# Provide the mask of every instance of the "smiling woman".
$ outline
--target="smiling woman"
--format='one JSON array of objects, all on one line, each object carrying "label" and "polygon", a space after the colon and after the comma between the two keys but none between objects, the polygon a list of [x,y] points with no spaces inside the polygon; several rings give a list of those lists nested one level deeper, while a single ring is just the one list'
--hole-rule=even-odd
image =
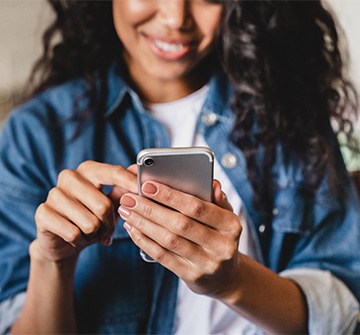
[{"label": "smiling woman", "polygon": [[206,67],[204,60],[213,48],[219,31],[222,6],[204,1],[144,1],[140,0],[130,1],[114,0],[113,5],[113,12],[115,28],[124,46],[124,58],[133,81],[148,102],[162,102],[174,100],[185,96],[204,85],[207,81],[211,72],[211,67]]},{"label": "smiling woman", "polygon": [[[358,198],[343,163],[336,137],[340,133],[351,139],[350,116],[357,116],[357,96],[343,71],[344,66],[334,19],[320,1],[273,1],[137,0],[83,1],[49,1],[56,16],[44,35],[44,51],[33,71],[33,91],[28,100],[10,115],[0,139],[0,332],[22,333],[211,334],[216,333],[257,334],[265,332],[276,333],[347,334],[354,330],[359,309],[360,289],[359,275],[360,209]],[[139,191],[135,163],[136,156],[144,147],[209,146],[215,155],[212,203],[154,180],[147,180]],[[139,248],[157,262],[151,265],[143,262],[139,255]],[[338,122],[337,134],[330,126],[333,120]]]}]

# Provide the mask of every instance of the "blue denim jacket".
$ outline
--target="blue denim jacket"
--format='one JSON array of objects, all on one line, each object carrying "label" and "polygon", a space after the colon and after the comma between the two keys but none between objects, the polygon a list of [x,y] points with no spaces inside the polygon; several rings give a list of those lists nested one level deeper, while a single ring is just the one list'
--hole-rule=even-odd
[{"label": "blue denim jacket", "polygon": [[[3,304],[26,290],[29,271],[28,247],[36,235],[34,213],[38,205],[45,200],[49,190],[56,185],[58,173],[65,168],[74,169],[85,160],[95,160],[124,166],[133,165],[137,152],[146,147],[169,147],[169,138],[163,126],[145,111],[138,97],[112,67],[108,77],[109,94],[105,110],[90,115],[75,138],[78,123],[74,118],[74,104],[85,105],[84,94],[86,87],[82,80],[75,80],[49,90],[34,98],[12,113],[3,129],[0,142],[0,300]],[[211,80],[208,96],[203,106],[197,125],[197,131],[202,134],[230,179],[242,200],[260,260],[271,269],[296,281],[302,287],[309,306],[310,332],[317,332],[328,321],[323,318],[324,309],[332,305],[338,306],[327,317],[339,318],[335,327],[345,323],[351,324],[358,307],[356,300],[360,299],[360,215],[358,199],[350,181],[345,176],[346,192],[340,203],[330,192],[326,183],[321,185],[314,198],[305,197],[301,192],[302,177],[299,165],[292,158],[285,160],[280,147],[274,170],[276,189],[272,222],[266,223],[253,204],[253,193],[246,175],[244,155],[227,139],[235,118],[229,104],[233,90],[224,75],[218,74]],[[89,333],[158,333],[167,334],[173,331],[178,278],[158,264],[149,264],[142,261],[136,248],[119,222],[116,229],[112,246],[93,245],[81,252],[77,268],[75,290],[79,331]],[[331,133],[329,138],[334,144],[334,149],[339,158],[339,169],[345,169],[334,137]],[[338,316],[340,308],[344,315]]]}]

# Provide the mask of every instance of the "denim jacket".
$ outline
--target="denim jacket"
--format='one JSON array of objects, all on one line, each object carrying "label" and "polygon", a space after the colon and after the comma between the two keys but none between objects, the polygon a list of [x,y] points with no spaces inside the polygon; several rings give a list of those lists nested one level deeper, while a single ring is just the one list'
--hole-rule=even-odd
[{"label": "denim jacket", "polygon": [[[202,108],[197,127],[236,189],[242,201],[260,260],[272,270],[292,279],[302,288],[309,307],[309,333],[345,333],[353,331],[360,295],[360,215],[358,198],[352,184],[346,174],[334,135],[329,132],[329,141],[334,142],[334,150],[339,160],[338,168],[343,169],[346,192],[341,201],[333,196],[324,181],[312,198],[305,196],[301,190],[303,180],[299,164],[279,147],[273,174],[275,178],[275,195],[272,221],[268,222],[253,205],[253,193],[246,172],[243,153],[227,139],[233,126],[234,117],[230,104],[232,89],[224,74],[217,74],[211,79],[208,96]],[[86,106],[85,94],[86,86],[82,80],[74,80],[48,90],[19,107],[11,114],[2,131],[0,145],[0,304],[0,319],[4,324],[7,307],[13,299],[26,290],[29,272],[29,244],[36,236],[34,213],[38,205],[46,199],[48,191],[56,185],[58,173],[65,168],[73,169],[87,159],[125,166],[135,163],[136,154],[145,147],[169,147],[169,139],[164,127],[145,110],[139,98],[114,68],[110,69],[108,79],[109,92],[104,110],[93,112],[80,126],[74,115],[74,106]],[[95,244],[82,251],[78,263],[75,281],[75,296],[79,331],[89,333],[149,333],[168,334],[173,332],[177,290],[177,277],[158,264],[147,264],[140,259],[138,249],[129,238],[120,221],[114,233],[114,241],[111,247]]]}]

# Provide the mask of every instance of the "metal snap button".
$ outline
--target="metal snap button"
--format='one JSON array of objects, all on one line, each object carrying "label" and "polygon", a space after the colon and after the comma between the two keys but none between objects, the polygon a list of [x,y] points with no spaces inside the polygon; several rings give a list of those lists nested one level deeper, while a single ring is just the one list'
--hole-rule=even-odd
[{"label": "metal snap button", "polygon": [[237,159],[235,155],[231,153],[227,153],[222,156],[221,162],[224,167],[228,169],[231,169],[235,167],[237,163]]},{"label": "metal snap button", "polygon": [[277,216],[279,212],[280,211],[276,208],[273,208],[272,212],[273,216]]},{"label": "metal snap button", "polygon": [[217,120],[217,115],[214,113],[207,113],[202,116],[202,122],[207,125],[210,126],[212,126],[216,124]]},{"label": "metal snap button", "polygon": [[263,224],[261,224],[258,229],[260,233],[264,233],[266,229],[266,226]]}]

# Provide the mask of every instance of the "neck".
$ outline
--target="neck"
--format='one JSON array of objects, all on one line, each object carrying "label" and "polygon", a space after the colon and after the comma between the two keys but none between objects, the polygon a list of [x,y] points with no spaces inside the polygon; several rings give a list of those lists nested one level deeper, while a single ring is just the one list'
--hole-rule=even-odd
[{"label": "neck", "polygon": [[191,72],[179,78],[172,80],[159,80],[156,78],[147,78],[147,80],[135,81],[131,79],[131,74],[128,74],[133,87],[144,103],[161,103],[174,101],[189,95],[202,87],[209,81],[214,69],[213,65],[206,61],[205,60],[202,64],[191,70]]}]

